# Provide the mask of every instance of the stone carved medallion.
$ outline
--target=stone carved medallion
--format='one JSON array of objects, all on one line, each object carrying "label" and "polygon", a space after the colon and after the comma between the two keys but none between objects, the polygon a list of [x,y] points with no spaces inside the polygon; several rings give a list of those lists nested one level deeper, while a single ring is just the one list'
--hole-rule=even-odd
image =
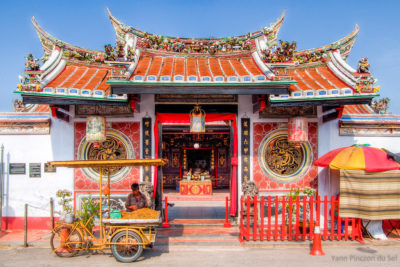
[{"label": "stone carved medallion", "polygon": [[[114,129],[107,129],[106,141],[99,144],[98,148],[92,143],[87,142],[85,136],[82,140],[78,148],[78,159],[83,160],[105,160],[128,159],[134,159],[134,152],[132,144],[126,135],[121,132]],[[115,183],[123,179],[130,171],[132,167],[113,167],[109,169],[111,183]],[[82,168],[83,174],[91,180],[97,183],[99,181],[100,173],[100,168]],[[107,182],[108,176],[108,170],[103,168],[102,174],[103,182]]]},{"label": "stone carved medallion", "polygon": [[258,154],[258,159],[262,170],[270,179],[280,183],[291,183],[303,177],[307,172],[312,162],[312,152],[310,144],[308,142],[302,143],[297,146],[294,144],[288,142],[287,130],[276,130],[265,136],[262,142],[261,142]]}]

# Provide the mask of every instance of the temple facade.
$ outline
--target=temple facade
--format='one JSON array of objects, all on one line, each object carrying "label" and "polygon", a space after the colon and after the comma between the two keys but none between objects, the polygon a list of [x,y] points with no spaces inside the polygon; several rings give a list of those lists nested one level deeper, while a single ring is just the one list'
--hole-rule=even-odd
[{"label": "temple facade", "polygon": [[145,32],[124,24],[108,12],[110,20],[116,32],[116,46],[106,45],[104,51],[90,50],[66,43],[49,34],[32,19],[44,51],[41,64],[31,54],[27,57],[26,70],[15,92],[22,98],[14,103],[16,112],[0,114],[0,132],[4,150],[5,170],[4,174],[2,228],[22,228],[24,203],[29,203],[33,208],[30,213],[32,226],[46,227],[49,214],[49,198],[54,198],[58,190],[67,189],[73,192],[74,207],[79,207],[80,201],[89,195],[98,196],[99,169],[53,169],[46,162],[56,160],[146,158],[163,158],[168,163],[162,168],[143,167],[115,168],[110,170],[111,190],[116,206],[129,193],[132,182],[150,182],[153,186],[152,190],[157,208],[161,207],[163,192],[177,189],[181,194],[196,195],[212,194],[212,190],[225,190],[230,196],[230,215],[234,217],[238,214],[238,205],[244,184],[254,182],[262,195],[285,195],[293,188],[314,188],[321,196],[335,194],[338,189],[330,173],[313,165],[313,161],[330,150],[359,143],[365,143],[399,152],[400,147],[391,147],[394,142],[400,143],[400,116],[386,114],[388,100],[372,101],[380,95],[366,58],[361,59],[355,69],[345,61],[355,42],[359,30],[358,26],[346,37],[325,46],[307,50],[296,50],[296,42],[278,41],[278,34],[284,20],[284,13],[268,26],[258,31],[235,37],[202,39],[162,36]]}]

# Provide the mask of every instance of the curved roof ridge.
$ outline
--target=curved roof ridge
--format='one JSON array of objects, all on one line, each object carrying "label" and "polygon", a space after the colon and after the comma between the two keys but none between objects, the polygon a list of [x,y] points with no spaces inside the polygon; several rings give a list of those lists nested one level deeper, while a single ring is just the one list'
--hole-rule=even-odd
[{"label": "curved roof ridge", "polygon": [[359,27],[357,23],[354,30],[351,33],[344,37],[332,43],[316,48],[309,49],[296,51],[295,54],[296,55],[307,53],[314,53],[323,52],[331,50],[339,50],[342,57],[346,58],[354,44],[357,36],[359,32]]},{"label": "curved roof ridge", "polygon": [[250,32],[246,34],[232,37],[206,38],[171,37],[169,36],[150,33],[137,29],[122,22],[115,17],[107,7],[107,11],[111,22],[116,32],[117,41],[127,45],[127,41],[130,40],[129,46],[133,48],[138,48],[142,50],[150,50],[167,52],[177,54],[177,53],[194,54],[208,54],[212,55],[231,54],[237,54],[251,52],[257,49],[259,37],[268,39],[271,42],[275,42],[280,28],[283,22],[286,11],[285,9],[278,19],[267,26],[255,32]]},{"label": "curved roof ridge", "polygon": [[53,47],[66,48],[69,50],[73,50],[82,52],[97,53],[104,53],[103,51],[95,50],[88,49],[73,45],[70,44],[60,40],[61,39],[56,38],[44,30],[37,22],[34,16],[32,18],[32,23],[38,35],[44,49],[45,53],[48,53],[52,51]]},{"label": "curved roof ridge", "polygon": [[[137,29],[122,22],[115,17],[107,7],[107,12],[112,23],[116,31],[124,32],[125,33],[130,32],[134,34],[139,37],[143,37],[145,34],[159,36],[158,34],[150,33]],[[285,8],[277,20],[273,22],[268,26],[264,27],[261,29],[252,33],[251,37],[252,39],[256,38],[263,33],[263,29],[268,29],[272,30],[277,33],[279,30],[283,22],[286,12]],[[229,37],[207,38],[200,38],[182,37],[164,36],[170,38],[175,38],[193,40],[191,39],[198,40],[218,40],[230,38],[246,38],[249,34],[245,34],[236,36]]]}]

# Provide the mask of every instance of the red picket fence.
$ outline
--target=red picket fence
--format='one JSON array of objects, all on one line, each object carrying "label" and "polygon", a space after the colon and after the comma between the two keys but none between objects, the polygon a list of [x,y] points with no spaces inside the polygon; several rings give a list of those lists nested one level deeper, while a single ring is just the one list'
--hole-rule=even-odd
[{"label": "red picket fence", "polygon": [[[363,243],[361,228],[361,219],[353,218],[345,218],[337,217],[339,202],[333,195],[329,200],[327,195],[322,201],[318,195],[316,199],[312,196],[308,198],[305,196],[301,197],[297,196],[295,199],[275,196],[271,196],[251,199],[249,195],[245,200],[242,195],[240,206],[241,204],[240,217],[240,241],[279,241],[277,240],[299,241],[312,240],[314,233],[314,226],[318,223],[321,230],[321,238],[324,240],[356,240]],[[323,221],[321,222],[321,215],[323,215]]]}]

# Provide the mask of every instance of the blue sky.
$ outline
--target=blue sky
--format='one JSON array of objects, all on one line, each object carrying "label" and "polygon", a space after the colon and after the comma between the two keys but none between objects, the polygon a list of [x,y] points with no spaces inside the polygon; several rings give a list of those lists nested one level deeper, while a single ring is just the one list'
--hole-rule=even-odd
[{"label": "blue sky", "polygon": [[13,92],[24,69],[24,57],[31,52],[39,59],[43,54],[39,40],[31,23],[31,17],[35,16],[38,22],[47,32],[66,42],[83,47],[100,50],[108,43],[115,44],[115,35],[106,11],[106,6],[119,19],[127,24],[145,31],[163,35],[187,37],[219,37],[239,35],[258,30],[276,20],[286,8],[286,16],[278,37],[283,40],[296,41],[299,50],[313,48],[334,42],[350,33],[357,23],[360,27],[359,36],[347,61],[355,68],[360,57],[368,57],[371,66],[370,70],[381,87],[381,97],[391,97],[389,112],[400,115],[400,89],[398,83],[400,72],[400,28],[400,17],[398,13],[400,2],[395,0],[375,1],[366,0],[362,1],[311,1],[307,0],[295,1],[274,1],[236,0],[198,1],[180,0],[172,1],[136,0],[124,1],[120,0],[106,1],[99,0],[39,1],[23,1],[15,0],[2,3],[2,16],[0,16],[1,52],[0,77],[1,84],[0,111],[12,111],[12,101],[19,97]]}]

